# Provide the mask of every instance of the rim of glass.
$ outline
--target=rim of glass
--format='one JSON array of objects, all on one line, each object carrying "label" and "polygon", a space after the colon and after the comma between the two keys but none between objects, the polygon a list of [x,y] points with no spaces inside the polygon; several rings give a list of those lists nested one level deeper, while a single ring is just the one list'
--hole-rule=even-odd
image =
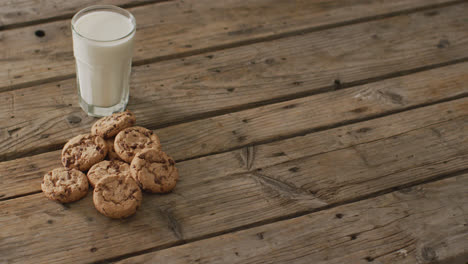
[{"label": "rim of glass", "polygon": [[[112,42],[124,39],[133,34],[136,30],[136,21],[133,15],[128,11],[124,9],[117,6],[111,5],[93,5],[80,10],[73,17],[71,21],[71,25],[72,31],[81,37],[85,39],[104,43],[108,42]],[[74,25],[79,18],[85,14],[90,13],[96,11],[110,11],[118,13],[123,15],[130,19],[133,26],[132,30],[124,36],[115,39],[107,40],[99,40],[84,36],[77,31]]]}]

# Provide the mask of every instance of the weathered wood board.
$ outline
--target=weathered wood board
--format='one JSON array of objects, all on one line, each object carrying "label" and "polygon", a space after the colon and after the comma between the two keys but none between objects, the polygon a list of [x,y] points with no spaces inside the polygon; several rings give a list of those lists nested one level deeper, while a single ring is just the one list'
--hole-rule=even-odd
[{"label": "weathered wood board", "polygon": [[[327,30],[289,38],[221,51],[208,55],[200,55],[180,60],[174,60],[137,67],[133,78],[130,109],[135,110],[141,126],[156,127],[250,107],[259,103],[263,104],[283,98],[300,97],[305,94],[332,89],[335,80],[341,80],[342,84],[361,82],[398,71],[412,69],[461,58],[468,54],[468,47],[463,40],[468,34],[465,29],[468,25],[468,13],[462,8],[468,5],[459,5],[440,9],[436,15],[429,16],[424,12],[416,13],[367,23]],[[0,128],[0,148],[1,156],[12,158],[52,145],[56,149],[68,139],[69,135],[87,132],[94,119],[86,116],[77,105],[77,100],[74,79],[21,89],[0,94],[1,120],[5,120],[5,125]],[[439,94],[452,91],[433,85],[434,90],[416,99],[420,102],[433,95],[439,98]],[[405,98],[383,94],[384,99],[398,107],[405,107]],[[458,39],[448,47],[437,45],[441,39]],[[466,72],[466,63],[452,68],[463,76]],[[438,85],[451,86],[451,80],[447,83],[439,82],[439,76],[430,76]],[[464,86],[464,81],[452,80]],[[38,109],[42,114],[40,119],[37,114]],[[300,109],[289,109],[296,112]],[[439,26],[439,30],[432,29]]]},{"label": "weathered wood board", "polygon": [[[308,1],[257,0],[253,1],[231,0],[218,1],[204,0],[187,0],[183,1],[172,1],[142,6],[128,9],[135,15],[138,25],[135,48],[134,63],[139,64],[160,59],[192,53],[197,53],[215,48],[227,47],[281,35],[348,22],[381,15],[415,9],[440,3],[449,3],[455,1],[441,0],[418,0],[410,1],[404,0],[371,2],[364,0],[343,1],[339,3],[328,0]],[[75,71],[71,37],[70,20],[63,20],[4,31],[0,31],[0,61],[5,63],[0,63],[0,89],[11,89],[71,77]],[[13,7],[4,9],[9,15],[0,16],[4,19],[17,16],[18,11],[12,11]],[[68,1],[67,7],[72,8],[74,13],[78,1]],[[23,7],[21,12],[39,12],[39,8],[31,6],[31,11]],[[428,11],[432,19],[437,19],[438,15],[432,15],[434,11]],[[46,1],[53,7],[56,1]],[[36,34],[39,30],[44,34]]]},{"label": "weathered wood board", "polygon": [[125,8],[165,1],[163,0],[140,0],[136,1],[126,0],[88,0],[72,1],[50,0],[21,0],[9,1],[5,0],[0,2],[0,30],[8,29],[43,23],[56,20],[69,19],[78,11],[88,6],[95,5],[116,5]]},{"label": "weathered wood board", "polygon": [[468,173],[453,178],[400,190],[381,196],[287,220],[249,229],[130,258],[117,263],[137,264],[148,263],[257,263],[305,263],[341,264],[346,263],[399,263],[403,264],[428,263],[465,264],[468,257],[468,222],[467,218],[468,210],[466,185],[468,187]]},{"label": "weathered wood board", "polygon": [[[175,191],[168,195],[145,195],[142,207],[134,217],[119,222],[108,219],[98,213],[93,207],[90,195],[78,202],[65,206],[49,201],[40,193],[0,202],[0,222],[5,223],[0,232],[0,255],[7,261],[19,261],[25,263],[50,260],[61,262],[77,261],[83,263],[111,258],[147,249],[171,246],[186,240],[191,240],[289,216],[357,199],[407,184],[413,184],[468,169],[468,151],[462,147],[468,143],[467,130],[466,99],[461,99],[445,104],[453,113],[465,110],[464,115],[424,126],[371,141],[326,151],[315,149],[316,154],[309,155],[317,145],[307,136],[293,139],[300,150],[295,154],[293,148],[277,152],[278,146],[259,148],[260,151],[276,150],[273,152],[257,152],[256,148],[234,151],[187,161],[179,164],[181,179]],[[338,128],[330,135],[340,146],[340,135],[345,138],[345,142],[368,132],[372,135],[372,130],[345,130]],[[292,159],[285,159],[290,151],[295,155]],[[302,148],[309,143],[311,151]],[[267,160],[277,158],[272,165]],[[401,113],[394,119],[405,118]],[[127,243],[134,239],[141,243]]]},{"label": "weathered wood board", "polygon": [[[468,63],[463,63],[365,85],[333,92],[321,94],[223,115],[154,130],[160,137],[166,151],[178,160],[182,160],[224,151],[250,145],[314,131],[318,129],[336,126],[394,112],[400,110],[463,95],[467,92],[468,74]],[[32,187],[29,181],[41,176],[49,169],[60,164],[59,159],[60,153],[57,151],[27,158],[0,163],[0,179],[15,184],[8,184],[1,195],[5,198],[39,190],[36,186]],[[79,124],[74,124],[70,115],[66,121],[69,126],[63,127],[64,133],[49,125],[49,129],[58,132],[49,134],[45,131],[40,138],[29,135],[22,136],[22,131],[4,132],[4,144],[0,146],[5,153],[15,145],[29,142],[29,146],[60,146],[72,135],[86,132]],[[466,105],[455,104],[450,108],[439,111],[432,111],[430,115],[443,119],[467,113]],[[39,129],[47,124],[55,125],[62,119],[49,116],[43,116],[51,120],[46,123],[40,122],[31,129]],[[402,112],[402,116],[408,115],[408,123],[420,124],[419,120],[411,120],[422,118]],[[144,117],[152,113],[141,113],[136,110],[137,116]],[[25,168],[22,164],[29,164]],[[145,123],[138,120],[139,124]],[[27,111],[26,107],[21,111]]]},{"label": "weathered wood board", "polygon": [[[468,148],[468,32],[468,2],[459,0],[377,0],[315,1],[167,0],[56,1],[32,0],[0,1],[0,263],[224,263],[378,263],[465,264],[468,259]],[[71,136],[88,132],[95,119],[85,115],[77,104],[70,26],[70,17],[84,6],[102,3],[126,6],[136,17],[138,25],[129,108],[136,113],[139,125],[151,128],[160,136],[164,150],[178,161],[181,178],[175,190],[167,195],[144,195],[142,208],[132,217],[122,220],[108,219],[93,208],[92,192],[78,202],[64,205],[47,200],[41,192],[40,183],[44,173],[60,165],[60,149]]]}]

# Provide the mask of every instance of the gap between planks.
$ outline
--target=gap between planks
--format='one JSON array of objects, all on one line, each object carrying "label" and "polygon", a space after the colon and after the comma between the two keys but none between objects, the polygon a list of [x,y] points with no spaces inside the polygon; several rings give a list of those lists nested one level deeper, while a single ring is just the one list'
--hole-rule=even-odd
[{"label": "gap between planks", "polygon": [[[451,2],[430,5],[426,6],[407,9],[379,15],[353,19],[346,21],[313,27],[281,33],[263,37],[251,38],[252,39],[238,41],[226,44],[216,45],[204,48],[191,50],[190,51],[177,53],[134,61],[132,66],[138,66],[176,59],[213,52],[221,51],[227,49],[245,46],[258,43],[267,42],[299,35],[303,35],[315,32],[346,26],[369,22],[413,13],[426,11],[434,9],[442,8],[464,3],[467,1],[463,0],[456,0]],[[76,74],[67,74],[69,75],[64,75],[32,81],[0,87],[0,92],[5,92],[32,86],[40,85],[56,81],[62,81],[76,77]],[[154,3],[174,1],[175,0],[159,0]],[[468,61],[468,57],[456,61],[465,60],[463,61]],[[451,62],[446,62],[448,66]]]},{"label": "gap between planks", "polygon": [[[234,151],[249,147],[253,147],[293,138],[305,136],[311,134],[355,124],[362,122],[369,121],[417,109],[448,102],[468,97],[468,91],[466,93],[432,102],[411,106],[403,109],[391,110],[387,112],[366,117],[348,120],[329,125],[313,128],[283,136],[276,137],[271,139],[256,141],[252,143],[238,146],[220,151],[216,151],[205,154],[192,156],[188,158],[176,159],[177,163],[201,158]],[[42,192],[41,190],[16,195],[5,198],[0,197],[0,201],[5,201],[27,196],[36,194]],[[28,155],[25,154],[22,158],[35,155],[39,153]],[[61,148],[52,149],[49,151],[55,151]],[[315,154],[313,155],[321,155],[328,152]],[[309,158],[312,156],[305,156],[301,158]],[[374,141],[369,141],[364,143],[366,144]],[[386,138],[382,138],[377,140],[382,140]],[[357,146],[361,144],[357,144],[352,146]],[[340,150],[338,149],[334,149],[333,151]],[[408,130],[404,133],[410,132]],[[48,152],[47,150],[42,153]],[[280,163],[274,165],[279,165]]]},{"label": "gap between planks", "polygon": [[[273,99],[252,103],[248,103],[244,105],[226,109],[207,112],[197,115],[187,117],[182,120],[178,120],[158,126],[147,126],[148,129],[154,130],[210,118],[223,115],[230,113],[234,113],[276,103],[286,102],[308,96],[325,93],[332,92],[343,89],[347,89],[362,85],[399,77],[428,70],[460,63],[468,61],[468,57],[464,59],[457,60],[453,63],[443,63],[433,66],[427,66],[415,69],[389,74],[382,78],[376,77],[367,80],[361,80],[346,84],[341,84],[340,89],[335,89],[335,87],[325,87],[309,92],[303,92]],[[375,119],[411,110],[428,106],[460,99],[468,96],[468,92],[466,92],[455,96],[449,97],[434,101],[415,105],[400,109],[392,110],[378,114],[361,118],[352,119],[328,125],[305,130],[284,136],[281,136],[266,140],[258,141],[251,143],[238,146],[221,151],[217,151],[184,159],[179,159],[175,161],[180,162],[190,160],[227,152],[250,146],[260,145],[313,133],[327,130],[361,122]],[[0,156],[0,162],[3,162],[36,155],[61,149],[64,144],[55,144],[35,149],[30,149],[16,152],[16,155],[10,158]]]},{"label": "gap between planks", "polygon": [[458,176],[468,173],[468,169],[463,169],[458,171],[434,176],[427,179],[421,180],[382,190],[347,200],[330,204],[320,208],[302,211],[274,218],[267,219],[242,226],[213,233],[179,241],[135,252],[111,258],[93,262],[90,263],[95,264],[103,264],[113,262],[117,262],[129,258],[174,247],[183,245],[212,238],[230,233],[246,230],[273,223],[285,221],[307,215],[341,206],[359,202],[365,200],[374,198],[400,190],[434,182],[439,181]]},{"label": "gap between planks", "polygon": [[[335,74],[332,73],[338,70],[332,68],[333,71],[330,71],[332,74],[327,73],[327,75],[331,76],[327,76],[326,80],[320,81],[318,85],[316,85],[317,89],[323,88],[324,87],[328,87],[326,91],[331,91],[335,86],[339,89],[348,86],[349,83],[360,81],[367,79],[374,78],[374,76],[393,74],[395,72],[400,70],[401,68],[397,67],[387,71],[382,72],[384,73],[377,73],[373,76],[369,76],[369,74],[366,74],[360,78],[351,78],[348,81],[346,75],[344,76],[339,76],[339,78],[343,80],[347,80],[347,81],[348,83],[341,84],[340,80],[338,79],[334,84],[333,79],[337,78],[336,74]],[[278,95],[268,96],[265,99],[265,96],[260,96],[262,97],[254,100],[245,100],[247,101],[237,103],[237,105],[234,104],[223,107],[221,107],[228,110],[225,112],[229,112],[236,111],[235,107],[241,107],[241,111],[244,106],[247,108],[254,107],[256,106],[258,102],[262,102],[264,103],[260,103],[264,105],[271,103],[267,100],[288,100],[287,96],[291,94],[291,92],[286,93],[283,92]],[[204,113],[207,113],[213,116],[216,115],[221,114],[223,113],[221,108],[221,110],[217,107],[220,112],[216,112],[216,108],[210,111],[209,107],[208,109],[200,109],[199,111],[195,111],[195,113],[188,112],[188,110],[185,114],[185,110],[181,110],[181,111],[184,116],[188,116],[189,120],[191,118],[204,118]],[[163,121],[151,122],[146,122],[145,126],[149,127],[164,126],[168,125],[175,121],[179,122],[187,120],[188,119],[182,119],[180,114],[177,114],[173,117],[164,119]],[[445,61],[440,62],[438,58],[438,56],[440,47],[432,46],[431,47],[434,51],[437,56],[435,62],[431,60],[430,60],[423,64],[424,65],[428,66],[432,64],[436,64],[437,62],[443,63],[447,63],[447,61],[453,61],[457,57],[453,58],[455,56],[449,56],[452,58]],[[301,93],[308,92],[312,92],[312,89],[308,86],[303,87],[305,88],[293,88],[293,91],[295,91],[294,96],[295,97],[301,96],[300,92]],[[40,138],[37,146],[33,144],[29,145],[29,149],[34,150],[32,151],[42,148],[51,147],[51,142],[46,144],[48,145],[49,146],[44,146],[45,144],[40,144],[41,140]],[[76,114],[81,115],[82,113],[79,109],[78,107],[69,108],[64,103],[64,110],[69,109],[66,111],[72,111]],[[420,63],[413,63],[415,64],[411,64],[411,66],[407,68],[410,70],[416,68],[421,68],[420,70],[424,70],[428,68],[422,68]],[[25,152],[24,149],[19,148],[14,148],[11,150],[12,154],[10,158],[11,158],[15,157],[15,149]],[[73,85],[71,81],[67,81],[68,85],[68,92],[70,93],[75,92],[71,89]],[[304,36],[298,36],[298,38],[303,39],[308,39],[313,36],[316,36],[314,35],[309,35],[311,34]],[[253,45],[242,48],[239,49],[243,50],[248,50]],[[9,129],[7,129],[12,131],[4,131],[9,134],[14,132],[17,130]],[[454,6],[456,7],[451,7],[450,10],[457,10],[459,6]],[[231,52],[228,54],[233,54],[234,51],[237,51],[237,49],[234,49],[230,51],[225,51],[227,52]],[[66,140],[66,138],[61,138],[62,141],[58,143],[64,143]],[[219,97],[224,100],[226,97],[223,93],[223,95]],[[285,39],[288,43],[291,42],[291,38],[287,38],[289,39]],[[175,112],[180,111],[174,107],[172,107],[172,111],[176,110],[177,111]],[[367,26],[369,24],[366,24],[362,25],[357,26],[359,27]],[[342,33],[343,28],[339,28],[338,30]],[[92,120],[88,118],[87,118],[86,119],[88,123]],[[291,83],[288,85],[296,85],[294,82],[293,84],[291,79]],[[58,149],[60,144],[55,144],[57,149]],[[392,18],[398,20],[402,18],[402,17],[397,17],[399,18]],[[196,56],[195,58],[202,58],[202,56]],[[147,68],[151,65],[145,65],[148,67],[143,67],[143,69]],[[151,72],[151,67],[150,69],[145,72]],[[402,73],[398,73],[395,75],[402,75]],[[270,45],[276,43],[276,42],[272,43],[267,44]],[[29,90],[33,88],[28,88],[24,90]],[[15,126],[19,126],[16,123],[12,128]],[[454,12],[459,15],[460,15],[459,12]],[[261,43],[260,45],[262,46],[265,44]],[[459,56],[463,56],[462,52]],[[37,136],[37,134],[33,133],[33,135]],[[293,41],[297,38],[292,38]],[[275,72],[276,75],[276,68],[274,68]],[[440,50],[441,52],[445,53],[444,51]],[[67,104],[71,107],[73,105]],[[57,107],[63,107],[58,105],[57,105]],[[184,89],[189,87],[187,86],[188,87],[183,87]],[[379,20],[377,23],[381,23]],[[377,46],[378,49],[381,46]],[[280,63],[278,69],[280,69]],[[232,92],[229,89],[228,92]],[[22,100],[21,103],[25,103]],[[247,142],[243,143],[247,145]],[[5,158],[8,155],[4,155]],[[161,64],[155,64],[158,65],[163,65]],[[442,20],[440,21],[445,21],[441,18]],[[191,60],[194,58],[189,58]],[[173,63],[171,61],[169,64]],[[207,76],[212,76],[208,74]],[[460,60],[458,61],[462,61],[464,60]],[[439,66],[441,65],[437,65],[435,66]],[[223,76],[225,75],[221,75],[219,76]],[[241,94],[242,96],[245,94]],[[357,69],[360,69],[360,65],[359,68]],[[173,114],[168,113],[171,115]],[[426,16],[426,14],[423,15]],[[321,75],[318,76],[321,77]],[[23,90],[18,91],[19,92]],[[439,99],[441,99],[440,96]],[[420,15],[422,14],[417,14]],[[408,73],[407,71],[406,74]],[[385,76],[388,77],[390,76]],[[217,77],[212,77],[215,78]],[[48,85],[43,85],[46,86]],[[13,93],[15,92],[10,92]],[[278,97],[283,97],[281,98]],[[24,129],[23,132],[25,131]],[[83,131],[85,130],[80,130]]]},{"label": "gap between planks", "polygon": [[[449,210],[445,210],[448,203],[451,207],[454,202],[449,202],[450,196],[460,199],[466,198],[461,187],[456,186],[456,191],[451,194],[445,186],[454,188],[460,178],[460,184],[466,183],[467,173],[449,178],[400,190],[366,200],[341,206],[301,217],[257,227],[208,239],[163,251],[157,251],[123,260],[117,263],[155,263],[155,261],[170,258],[169,262],[180,263],[195,262],[205,263],[210,260],[219,263],[226,261],[240,263],[244,260],[249,263],[289,263],[289,260],[295,263],[297,257],[297,263],[312,263],[307,259],[312,258],[321,263],[363,263],[376,261],[378,263],[452,263],[465,264],[468,255],[463,246],[466,241],[462,235],[468,231],[465,224],[452,221],[455,217],[462,220],[464,208],[454,205],[458,212],[453,214]],[[296,236],[300,242],[294,241],[292,245],[304,243],[301,254],[297,254],[296,248],[281,241],[289,232],[276,231],[302,222],[301,227],[291,234]],[[379,211],[393,218],[387,221],[380,219],[366,227],[361,225],[369,223],[360,212],[367,212],[368,208],[374,206],[371,210],[374,214],[380,216]],[[369,242],[386,240],[398,233],[407,233],[396,240],[388,240],[392,245],[387,248],[384,243],[365,245]],[[224,241],[225,246],[221,252],[212,252],[203,250],[201,246],[209,246],[216,249]],[[449,221],[452,227],[457,227],[455,232],[445,224],[448,216],[438,213],[442,207],[446,214],[451,214]],[[322,224],[323,220],[340,221],[338,225],[332,224],[332,228],[327,224]],[[324,252],[323,243],[315,243],[320,239],[326,241],[327,248],[333,252]],[[250,248],[238,242],[249,243],[255,241],[257,247]],[[437,231],[433,232],[423,229],[428,226],[437,226]],[[408,205],[407,210],[401,208],[397,209],[398,205]],[[410,242],[399,242],[406,237],[410,237]],[[311,227],[311,231],[303,233],[302,229]],[[443,204],[445,199],[445,206],[437,208],[436,204]],[[400,225],[406,221],[414,226]],[[360,244],[357,249],[349,249],[355,246],[356,242]],[[433,208],[429,210],[422,209],[418,206]],[[394,226],[389,231],[385,232],[386,227]],[[287,256],[288,261],[277,257]],[[426,217],[414,217],[417,213]],[[338,212],[351,213],[351,215],[346,215]],[[339,248],[348,250],[343,253]],[[360,237],[360,241],[351,242]],[[428,202],[435,206],[427,206]],[[307,243],[310,239],[315,242]],[[412,193],[416,189],[418,194]],[[413,232],[412,228],[420,232]],[[339,230],[336,234],[333,229]],[[416,255],[414,251],[421,252]],[[412,220],[406,219],[413,216]],[[319,218],[324,215],[328,217]],[[348,221],[352,219],[359,221]],[[353,224],[358,223],[359,227]],[[349,262],[350,257],[353,261]],[[364,204],[368,206],[359,206]]]},{"label": "gap between planks", "polygon": [[[0,25],[0,31],[15,29],[23,27],[41,24],[46,23],[54,22],[62,20],[71,19],[76,12],[72,13],[67,13],[55,16],[23,22],[15,23],[4,25]],[[134,2],[118,5],[116,6],[118,6],[125,9],[126,8],[130,8],[142,6],[164,2],[175,1],[173,0],[151,0],[153,1],[144,2],[134,1]],[[76,10],[77,12],[80,10]]]},{"label": "gap between planks", "polygon": [[[443,177],[440,175],[444,175],[449,178],[451,174],[458,172],[456,171],[461,171],[462,168],[458,167],[454,167],[448,166],[449,170],[438,171],[438,173],[431,173],[426,176],[422,176],[424,177],[424,181],[430,179],[432,179],[436,177]],[[415,133],[409,133],[412,135],[409,135],[405,136],[406,140],[404,141],[408,142],[412,142],[412,140],[410,139],[421,138],[421,133],[424,135],[424,134],[429,133],[430,136],[431,134],[434,138],[438,136],[432,133],[432,129],[428,129],[427,123],[423,121],[423,124],[426,124],[421,131],[422,132]],[[459,119],[456,123],[455,118],[451,117],[453,118],[445,118],[448,126],[438,126],[440,125],[434,126],[440,128],[445,128],[444,127],[450,130],[450,128],[454,128],[455,124],[458,128],[459,126],[460,125],[464,123],[462,121],[461,124]],[[372,192],[367,192],[367,194],[373,193],[377,193],[380,191],[384,190],[388,190],[396,187],[397,186],[403,186],[407,183],[410,184],[406,180],[396,185],[393,184],[385,188],[381,188]],[[450,103],[446,103],[445,106],[449,107],[449,109],[453,110],[458,109],[462,110],[464,115],[458,116],[462,113],[460,113],[456,115],[463,119],[462,120],[466,121],[466,108],[452,108]],[[266,220],[280,217],[282,215],[278,215],[274,216],[275,215],[266,218],[260,219],[259,218],[256,222],[254,221],[248,222],[243,224],[237,225],[237,227],[241,226],[245,226],[252,223],[261,222],[262,220]],[[345,201],[349,201],[355,198],[359,198],[358,194],[353,196],[346,199],[339,199],[334,201],[331,201],[331,205],[336,203]],[[456,139],[454,143],[458,142],[458,144],[465,141],[465,140],[460,141],[459,142],[458,137],[454,137],[451,133],[448,133],[448,135],[452,135],[450,137],[445,139],[440,139],[444,142],[447,140],[451,142],[450,138]],[[393,139],[393,133],[392,135],[388,134],[387,133],[385,138],[390,139],[388,140],[384,140],[385,142],[392,142],[397,139]],[[432,154],[433,158],[432,161],[436,161],[436,163],[438,163],[442,164],[442,162],[438,162],[438,155],[436,155]],[[201,237],[206,234],[201,233],[201,234],[196,235],[196,233],[195,232],[195,236],[189,236],[189,238],[197,238]],[[382,145],[379,144],[370,144],[372,145],[374,149],[379,149],[377,148]],[[417,167],[414,167],[415,168],[421,167],[419,165],[423,165],[423,167],[424,167],[433,163],[428,164],[426,163],[420,163]],[[438,108],[439,107],[431,107],[432,110],[436,112],[431,112],[432,114],[436,113]],[[288,166],[281,166],[279,167],[284,167],[286,174],[290,165],[286,165]],[[309,207],[304,207],[301,211],[307,211],[312,209]],[[167,241],[164,245],[166,246],[171,243],[177,241]],[[437,118],[435,119],[430,117],[434,115],[424,115],[431,118],[429,119],[432,120],[438,120]],[[446,145],[444,144],[437,144],[437,142],[436,142],[431,146]],[[413,184],[419,180],[417,179],[412,179],[414,180],[410,183]],[[400,170],[392,171],[395,173],[399,174],[401,172]],[[341,155],[341,158],[346,158],[347,155]],[[424,154],[424,148],[422,148],[420,152]],[[297,212],[298,211],[294,211],[289,213],[289,214],[293,214]],[[425,112],[423,111],[418,110],[414,112],[416,112],[420,113],[421,112]],[[244,161],[250,159],[246,156]],[[412,165],[411,167],[407,167],[407,169],[413,169]],[[354,146],[349,146],[349,148],[354,149]],[[388,155],[384,155],[385,157],[389,157],[393,155],[393,154],[389,156]],[[441,124],[440,120],[435,124]],[[461,106],[466,106],[466,103],[464,104],[459,105]],[[387,123],[382,121],[381,121],[380,124]],[[467,102],[463,98],[462,102]],[[412,120],[414,118],[408,118],[408,120]],[[360,183],[363,181],[358,181],[355,183]],[[437,146],[434,150],[439,149]],[[423,179],[419,178],[420,181],[423,181]],[[304,152],[302,153],[306,154],[309,152]],[[452,157],[452,155],[450,155],[446,157]],[[247,167],[249,167],[248,162],[248,160],[247,163]],[[395,169],[399,169],[398,165]],[[214,166],[216,166],[216,163],[213,163]],[[296,163],[291,164],[296,166]],[[269,151],[268,152],[274,153],[274,150],[273,152]],[[459,155],[454,153],[451,154],[457,155]],[[326,206],[327,205],[322,205],[322,207]],[[388,143],[391,145],[393,145],[392,143]],[[315,163],[311,163],[312,166]],[[345,166],[341,168],[346,168],[346,166]],[[213,232],[216,232],[216,230],[213,230]],[[223,230],[217,230],[219,231],[225,231]],[[355,127],[356,129],[360,127]],[[346,130],[342,132],[343,134]],[[93,261],[97,260],[99,259],[95,259]],[[444,162],[443,162],[444,165],[446,163]],[[466,165],[465,167],[465,168],[462,169],[466,169]],[[403,116],[405,115],[401,115],[399,116]],[[350,133],[350,137],[352,137],[351,135]],[[331,155],[327,155],[325,156],[329,156]],[[420,173],[420,175],[424,175],[422,174]],[[360,195],[361,196],[363,196],[363,194]],[[109,259],[111,258],[109,255]],[[392,120],[395,119],[394,117]],[[105,257],[101,258],[104,259]],[[363,128],[362,125],[361,128]],[[446,147],[443,148],[446,149]],[[406,171],[405,174],[407,174]],[[397,147],[399,146],[394,146]],[[357,169],[356,172],[358,171]],[[186,185],[189,186],[191,185]],[[163,244],[158,244],[161,245]],[[133,252],[135,251],[130,251]]]}]

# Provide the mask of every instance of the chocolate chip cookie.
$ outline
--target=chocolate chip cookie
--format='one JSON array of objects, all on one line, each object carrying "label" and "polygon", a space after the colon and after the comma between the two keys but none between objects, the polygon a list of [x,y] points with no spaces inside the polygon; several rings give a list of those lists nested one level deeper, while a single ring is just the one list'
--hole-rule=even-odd
[{"label": "chocolate chip cookie", "polygon": [[74,169],[62,168],[56,168],[44,175],[43,182],[42,180],[41,188],[45,195],[47,197],[52,200],[55,200],[62,203],[67,203],[76,201],[80,199],[85,196],[88,190],[88,181],[86,175],[82,172],[78,170]]},{"label": "chocolate chip cookie", "polygon": [[111,218],[124,218],[134,214],[141,204],[142,198],[142,193],[139,187],[132,177],[127,177],[123,175],[112,175],[104,178],[98,182],[94,190],[93,197],[93,201],[96,209],[102,214]]},{"label": "chocolate chip cookie", "polygon": [[152,131],[142,127],[135,126],[123,130],[117,135],[115,139],[114,146],[116,152],[122,160],[130,163],[136,154],[144,149],[149,148],[159,150],[161,146],[159,139]]},{"label": "chocolate chip cookie", "polygon": [[121,175],[130,176],[130,168],[128,164],[124,162],[117,160],[107,161],[109,160],[105,160],[93,165],[88,172],[87,175],[89,182],[94,188],[98,181],[105,177],[112,175]]},{"label": "chocolate chip cookie", "polygon": [[141,186],[143,190],[154,193],[166,193],[171,191],[175,187],[179,177],[178,170],[175,166],[174,160],[162,151],[151,149],[146,149],[136,155],[131,164],[130,169],[131,175],[137,182]]},{"label": "chocolate chip cookie", "polygon": [[62,151],[62,158],[61,160],[63,165],[68,168],[74,168],[79,170],[84,171],[88,170],[91,166],[103,160],[107,154],[107,147],[105,142],[103,138],[99,136],[88,134],[83,134],[75,137],[69,140],[65,145]]},{"label": "chocolate chip cookie", "polygon": [[121,159],[117,153],[115,151],[114,146],[114,142],[115,138],[105,139],[108,151],[107,158],[110,160],[121,160]]},{"label": "chocolate chip cookie", "polygon": [[113,137],[118,134],[121,130],[132,126],[136,123],[136,119],[134,114],[128,110],[124,112],[115,113],[109,116],[102,118],[95,122],[91,129],[91,133],[94,135],[98,135],[106,139]]}]

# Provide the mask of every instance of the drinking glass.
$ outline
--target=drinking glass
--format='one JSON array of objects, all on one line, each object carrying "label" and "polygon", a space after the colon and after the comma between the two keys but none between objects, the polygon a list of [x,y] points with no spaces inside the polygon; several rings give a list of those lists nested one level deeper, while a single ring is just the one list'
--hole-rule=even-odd
[{"label": "drinking glass", "polygon": [[110,5],[98,5],[85,8],[76,13],[72,19],[71,23],[74,55],[76,63],[76,76],[80,107],[90,116],[107,116],[115,112],[124,111],[128,102],[129,94],[129,87],[133,50],[133,45],[136,28],[136,21],[132,14],[124,9]]}]

